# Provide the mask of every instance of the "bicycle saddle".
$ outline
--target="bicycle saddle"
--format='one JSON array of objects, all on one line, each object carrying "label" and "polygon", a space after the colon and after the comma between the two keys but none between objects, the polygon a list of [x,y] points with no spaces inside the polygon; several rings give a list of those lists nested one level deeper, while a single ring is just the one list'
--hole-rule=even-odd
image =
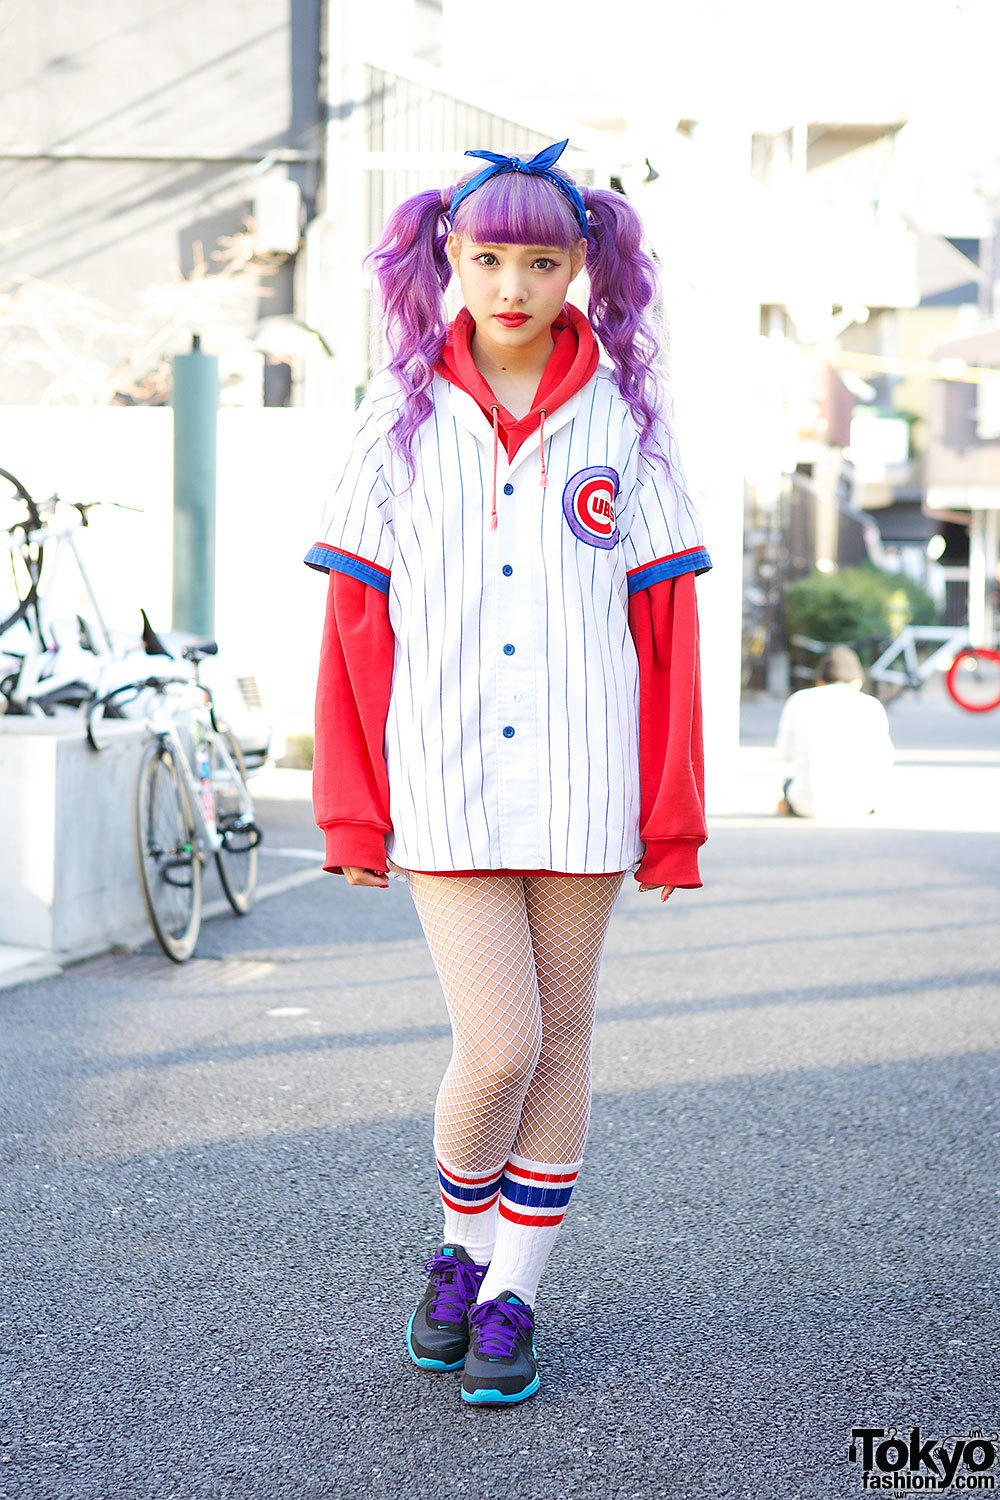
[{"label": "bicycle saddle", "polygon": [[216,641],[209,639],[204,639],[184,646],[181,653],[183,658],[193,663],[197,662],[208,656],[215,656],[218,651],[218,645]]}]

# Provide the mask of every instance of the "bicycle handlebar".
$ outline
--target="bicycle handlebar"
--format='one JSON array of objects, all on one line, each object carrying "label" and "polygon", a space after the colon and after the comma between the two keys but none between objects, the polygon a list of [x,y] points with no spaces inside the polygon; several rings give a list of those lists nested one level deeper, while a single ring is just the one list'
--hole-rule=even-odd
[{"label": "bicycle handlebar", "polygon": [[[56,493],[41,501],[35,500],[17,480],[5,470],[0,469],[0,477],[9,478],[16,486],[19,498],[28,507],[28,520],[15,522],[6,532],[11,550],[28,542],[40,543],[55,533],[47,533],[40,537],[33,534],[46,531],[44,517],[54,516],[58,506],[68,507],[77,511],[80,519],[78,524],[83,528],[89,525],[88,511],[103,506],[126,510],[136,514],[144,514],[144,509],[113,500],[70,501]],[[14,540],[17,533],[22,533],[22,540]]]},{"label": "bicycle handlebar", "polygon": [[163,676],[157,675],[120,684],[106,693],[94,698],[87,709],[85,730],[88,741],[95,751],[103,750],[106,746],[98,741],[95,728],[98,715],[114,698],[125,693],[138,694],[147,689],[161,693],[170,685],[180,685],[195,688],[206,697],[210,710],[214,710],[211,692],[196,679],[189,676]]}]

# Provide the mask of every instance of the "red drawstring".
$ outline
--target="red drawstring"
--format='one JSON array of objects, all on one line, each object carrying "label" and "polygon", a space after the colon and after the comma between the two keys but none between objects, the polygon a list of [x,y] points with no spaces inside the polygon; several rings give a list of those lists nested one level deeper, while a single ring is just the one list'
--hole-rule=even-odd
[{"label": "red drawstring", "polygon": [[[499,408],[494,404],[491,408],[493,423],[493,464],[491,529],[497,529],[497,490],[499,431]],[[541,408],[539,421],[541,466],[540,485],[542,489],[548,488],[548,477],[546,465],[545,450],[544,423],[547,412]]]},{"label": "red drawstring", "polygon": [[497,511],[496,507],[497,493],[498,454],[499,432],[498,406],[493,405],[491,409],[493,416],[493,431],[494,435],[493,456],[492,512],[491,517],[491,529],[497,529]]}]

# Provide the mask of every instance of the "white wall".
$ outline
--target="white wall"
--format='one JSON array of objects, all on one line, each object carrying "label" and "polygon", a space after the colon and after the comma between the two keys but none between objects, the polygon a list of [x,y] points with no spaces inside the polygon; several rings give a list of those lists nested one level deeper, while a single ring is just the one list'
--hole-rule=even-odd
[{"label": "white wall", "polygon": [[752,446],[749,428],[752,399],[752,359],[758,333],[759,309],[752,280],[733,241],[747,219],[750,199],[749,138],[740,128],[717,119],[700,123],[693,140],[665,137],[652,156],[663,170],[659,181],[645,184],[640,172],[625,182],[659,257],[669,326],[669,382],[678,440],[693,499],[700,509],[714,570],[698,579],[708,810],[723,800],[734,771],[739,742],[739,718],[742,612],[744,471]]},{"label": "white wall", "polygon": [[149,935],[135,867],[133,820],[133,788],[146,737],[144,725],[115,725],[100,756],[88,746],[82,730],[49,720],[38,721],[6,716],[0,719],[0,806],[3,810],[3,858],[0,862],[0,943],[61,952],[93,953],[114,943],[131,944]]}]

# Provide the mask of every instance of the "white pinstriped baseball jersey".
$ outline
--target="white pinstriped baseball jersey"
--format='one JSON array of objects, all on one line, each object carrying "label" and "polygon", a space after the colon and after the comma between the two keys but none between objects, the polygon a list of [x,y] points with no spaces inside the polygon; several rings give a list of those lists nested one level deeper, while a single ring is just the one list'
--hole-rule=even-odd
[{"label": "white pinstriped baseball jersey", "polygon": [[667,577],[711,567],[669,426],[664,433],[678,484],[639,453],[637,428],[610,369],[602,365],[586,385],[545,420],[547,488],[542,489],[539,444],[528,440],[509,462],[501,446],[497,462],[497,528],[489,528],[494,454],[493,430],[472,396],[435,374],[430,391],[434,410],[415,435],[416,482],[409,491],[403,465],[385,440],[402,393],[387,371],[376,377],[359,409],[350,456],[307,561],[351,574],[385,591],[396,642],[384,746],[390,793],[388,858],[401,867],[422,870],[541,869],[592,874],[638,869],[644,847],[639,836],[638,663],[627,620],[629,593]]}]

